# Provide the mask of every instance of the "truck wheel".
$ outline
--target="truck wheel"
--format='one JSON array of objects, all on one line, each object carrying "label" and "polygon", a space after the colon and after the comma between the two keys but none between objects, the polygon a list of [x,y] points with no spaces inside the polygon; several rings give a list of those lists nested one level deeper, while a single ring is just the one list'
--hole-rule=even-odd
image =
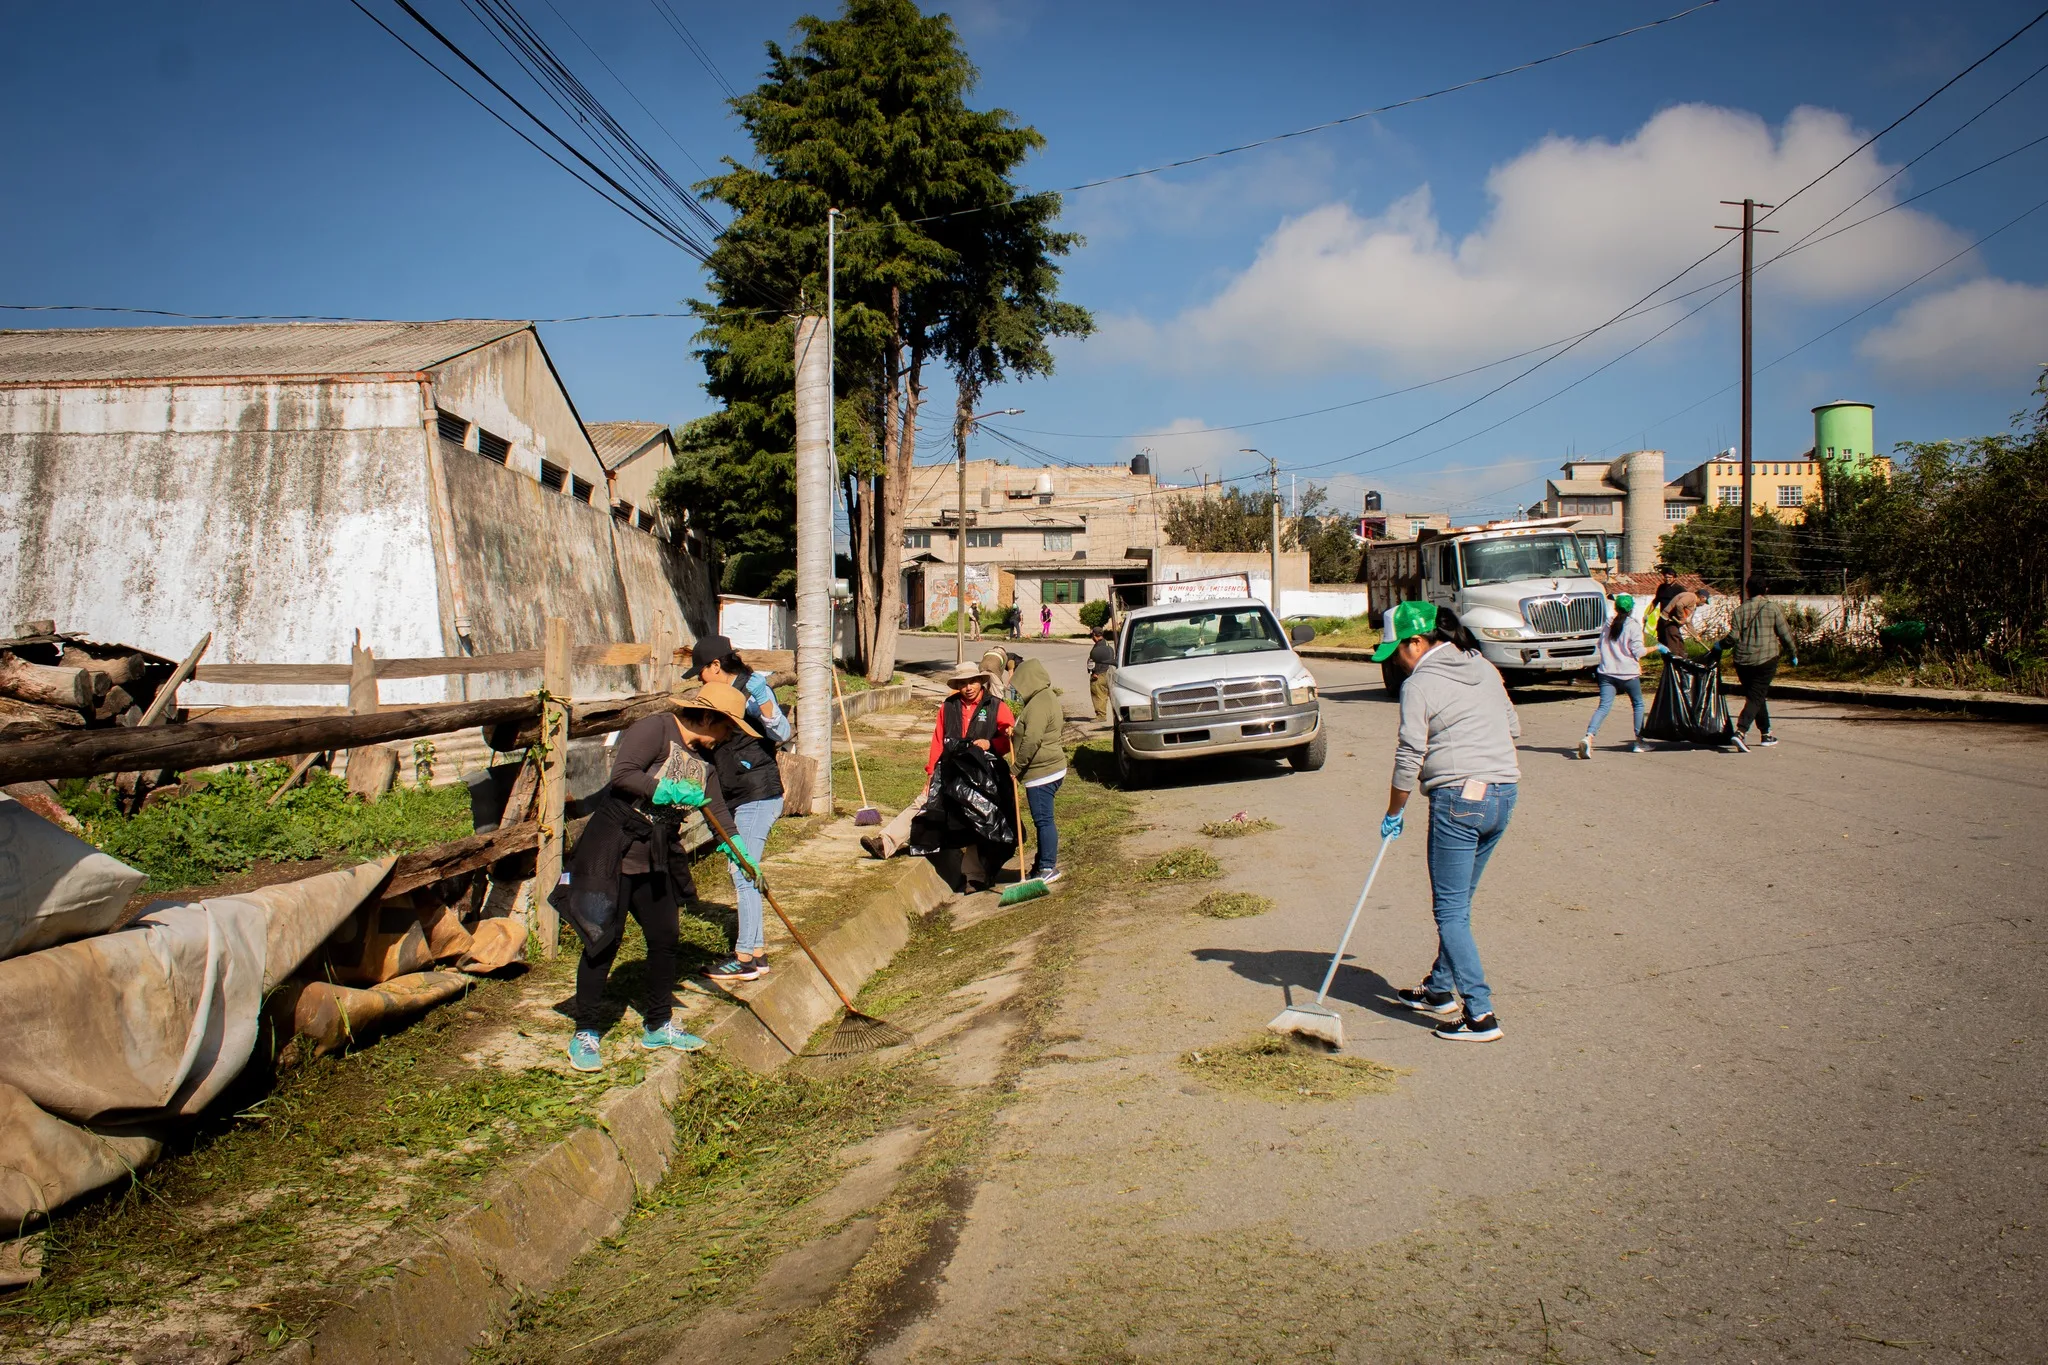
[{"label": "truck wheel", "polygon": [[1383,688],[1390,700],[1398,701],[1402,684],[1406,675],[1397,663],[1390,659],[1380,663]]},{"label": "truck wheel", "polygon": [[1501,669],[1501,673],[1504,686],[1509,690],[1525,688],[1535,685],[1541,679],[1541,674],[1530,670],[1512,669]]},{"label": "truck wheel", "polygon": [[1115,727],[1112,734],[1112,741],[1118,785],[1125,790],[1136,790],[1145,786],[1149,778],[1150,763],[1131,754],[1125,744],[1120,727]]},{"label": "truck wheel", "polygon": [[1319,729],[1317,733],[1309,742],[1290,751],[1287,756],[1291,767],[1297,772],[1315,772],[1324,766],[1327,756],[1327,730]]}]

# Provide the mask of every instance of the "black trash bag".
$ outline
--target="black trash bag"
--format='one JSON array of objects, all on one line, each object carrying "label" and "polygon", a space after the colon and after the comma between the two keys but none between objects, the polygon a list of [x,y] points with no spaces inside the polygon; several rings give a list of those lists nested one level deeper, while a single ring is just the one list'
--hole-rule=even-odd
[{"label": "black trash bag", "polygon": [[968,836],[985,844],[1015,847],[1018,835],[1009,767],[1002,757],[961,740],[949,741],[937,767],[937,793],[945,828],[956,837],[942,842],[958,845],[960,836]]},{"label": "black trash bag", "polygon": [[1705,661],[1696,661],[1673,654],[1665,657],[1663,674],[1641,733],[1647,739],[1718,746],[1729,743],[1735,731],[1722,696],[1719,665],[1721,651],[1718,647]]}]

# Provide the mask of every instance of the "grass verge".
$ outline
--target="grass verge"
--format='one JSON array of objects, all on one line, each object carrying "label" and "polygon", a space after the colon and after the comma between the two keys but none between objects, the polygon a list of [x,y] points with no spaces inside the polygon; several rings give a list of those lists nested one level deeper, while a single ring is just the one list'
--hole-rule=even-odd
[{"label": "grass verge", "polygon": [[1280,1100],[1335,1099],[1389,1092],[1399,1071],[1366,1059],[1329,1053],[1310,1045],[1266,1033],[1243,1042],[1187,1052],[1178,1059],[1183,1071],[1217,1088]]}]

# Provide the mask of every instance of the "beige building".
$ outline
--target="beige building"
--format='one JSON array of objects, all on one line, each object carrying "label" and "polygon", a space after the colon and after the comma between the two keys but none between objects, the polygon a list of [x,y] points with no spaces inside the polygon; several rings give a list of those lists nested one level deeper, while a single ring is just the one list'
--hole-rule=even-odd
[{"label": "beige building", "polygon": [[585,424],[591,443],[607,480],[608,503],[617,522],[675,541],[667,516],[658,508],[653,489],[662,471],[674,463],[676,450],[670,428],[663,423],[623,421]]},{"label": "beige building", "polygon": [[1383,540],[1396,541],[1415,540],[1422,530],[1448,530],[1451,523],[1448,513],[1385,511],[1369,509],[1362,514],[1359,531],[1361,536],[1368,540]]}]

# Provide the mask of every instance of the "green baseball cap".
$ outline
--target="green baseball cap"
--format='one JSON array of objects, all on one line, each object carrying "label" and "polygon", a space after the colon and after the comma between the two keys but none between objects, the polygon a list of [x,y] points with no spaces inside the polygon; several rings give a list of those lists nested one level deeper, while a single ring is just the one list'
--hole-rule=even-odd
[{"label": "green baseball cap", "polygon": [[1623,593],[1616,596],[1614,601],[1619,610],[1625,613],[1632,612],[1634,604],[1634,599],[1631,594]]},{"label": "green baseball cap", "polygon": [[1434,632],[1437,624],[1438,609],[1435,603],[1416,601],[1404,601],[1393,608],[1383,641],[1374,651],[1371,657],[1376,662],[1385,662],[1405,639]]}]

